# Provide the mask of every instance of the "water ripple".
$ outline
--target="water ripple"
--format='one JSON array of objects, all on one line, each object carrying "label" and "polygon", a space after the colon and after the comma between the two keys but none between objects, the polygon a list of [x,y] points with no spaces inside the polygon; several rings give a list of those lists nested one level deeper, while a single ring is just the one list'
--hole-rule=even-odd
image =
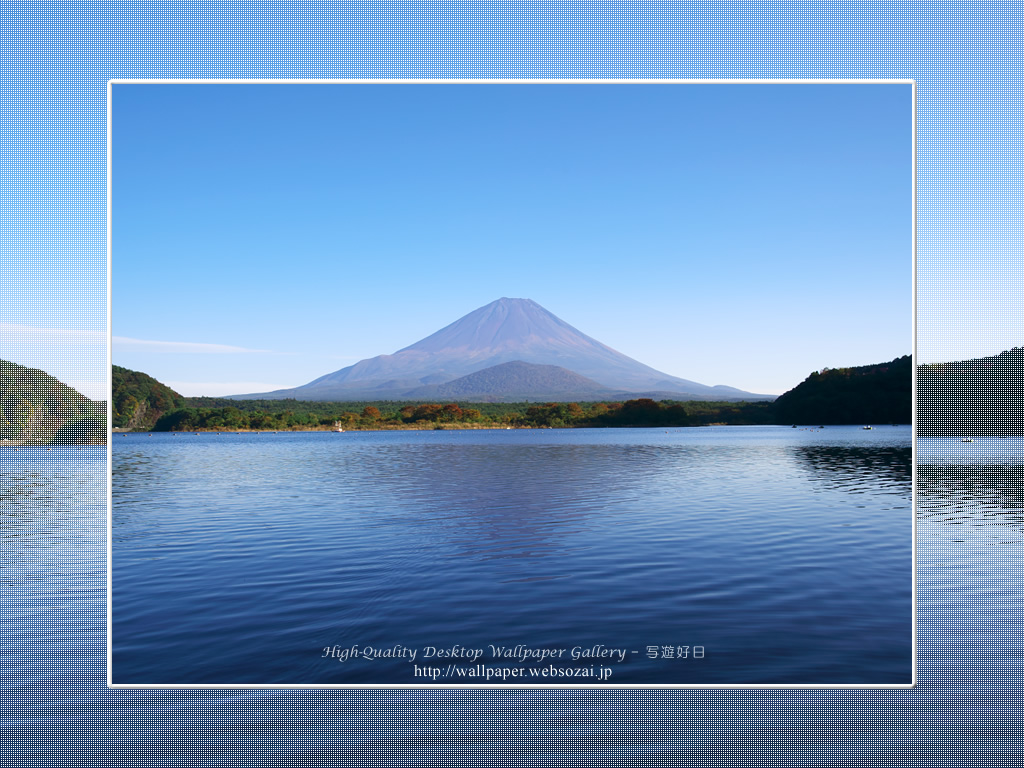
[{"label": "water ripple", "polygon": [[[533,432],[315,434],[220,438],[125,440],[114,454],[114,606],[115,666],[124,681],[173,676],[194,681],[370,682],[374,674],[406,675],[405,667],[374,669],[311,664],[306,655],[335,642],[430,644],[503,642],[626,643],[640,650],[655,642],[717,646],[717,663],[676,668],[636,658],[630,667],[632,680],[776,682],[825,675],[836,681],[861,681],[866,674],[903,679],[910,673],[910,440],[881,435],[875,443],[853,432],[812,435],[742,428],[734,430],[576,430]],[[846,637],[874,633],[878,650],[869,664],[848,655]],[[231,656],[209,653],[214,642],[231,644]],[[768,634],[774,638],[770,653],[752,653]],[[163,656],[180,660],[174,671],[162,665]],[[806,628],[818,619],[827,622],[821,633]]]}]

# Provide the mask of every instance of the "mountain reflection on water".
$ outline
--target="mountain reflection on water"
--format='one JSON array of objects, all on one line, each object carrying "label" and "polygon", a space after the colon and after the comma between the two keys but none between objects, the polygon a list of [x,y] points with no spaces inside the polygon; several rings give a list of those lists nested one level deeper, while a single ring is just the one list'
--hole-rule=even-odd
[{"label": "mountain reflection on water", "polygon": [[[485,702],[514,696],[522,716],[544,725],[546,753],[564,762],[579,758],[557,734],[579,730],[590,762],[623,763],[636,754],[622,752],[620,732],[607,722],[626,722],[637,716],[636,691],[608,691],[592,696],[566,691],[282,690],[110,690],[106,689],[105,452],[93,449],[76,453],[72,463],[22,451],[0,455],[0,521],[7,555],[3,558],[6,695],[5,743],[9,755],[27,765],[112,765],[124,754],[147,764],[180,764],[200,758],[208,764],[238,764],[238,754],[259,754],[267,763],[361,764],[402,745],[415,753],[423,742],[423,727],[442,735],[469,697]],[[975,443],[968,454],[952,443],[921,460],[918,486],[920,682],[915,690],[666,691],[645,691],[648,753],[678,764],[756,764],[767,743],[789,744],[796,735],[834,731],[835,739],[819,740],[811,762],[909,766],[962,765],[966,755],[980,765],[1012,765],[1018,753],[1019,676],[1020,577],[1017,548],[993,546],[994,537],[969,547],[948,537],[965,529],[1020,532],[1021,451],[1010,449],[980,457]],[[200,469],[195,443],[175,458],[160,451],[174,445],[155,436],[148,447],[126,437],[114,456],[123,482],[114,539],[135,527],[139,541],[151,536],[154,521],[175,525],[175,511],[160,504],[142,505],[147,496],[163,493],[159,467],[170,468],[175,483]],[[865,456],[859,451],[835,451],[799,445],[786,460],[808,479],[840,477],[840,485]],[[484,718],[469,724],[476,739],[463,756],[482,765],[495,760],[493,731],[508,720],[506,708],[469,707]],[[404,713],[379,733],[381,702]],[[539,502],[536,488],[527,488],[529,511]],[[278,500],[279,507],[300,494],[285,490]],[[670,447],[660,452],[659,462],[678,454]],[[954,707],[957,727],[943,730]],[[131,728],[112,713],[131,714]],[[893,729],[901,735],[894,753]]]},{"label": "mountain reflection on water", "polygon": [[584,444],[508,445],[416,445],[372,451],[363,464],[366,482],[389,501],[371,513],[380,525],[386,520],[400,526],[429,524],[432,535],[441,535],[460,555],[491,559],[565,555],[580,548],[580,537],[597,528],[616,525],[615,510],[640,503],[652,484],[670,482],[669,474],[686,464],[696,476],[695,461],[703,455],[690,447],[675,445]]},{"label": "mountain reflection on water", "polygon": [[[634,650],[615,676],[620,683],[906,683],[910,682],[912,554],[908,430],[871,434],[852,428],[799,433],[780,428],[700,428],[660,430],[542,430],[128,437],[113,444],[113,666],[115,683],[416,683],[407,662],[326,663],[318,650],[337,643],[472,646],[525,643],[545,647],[605,644]],[[706,663],[679,663],[648,657],[644,649],[668,645],[714,648]],[[214,647],[231,647],[231,655],[211,654]]]}]

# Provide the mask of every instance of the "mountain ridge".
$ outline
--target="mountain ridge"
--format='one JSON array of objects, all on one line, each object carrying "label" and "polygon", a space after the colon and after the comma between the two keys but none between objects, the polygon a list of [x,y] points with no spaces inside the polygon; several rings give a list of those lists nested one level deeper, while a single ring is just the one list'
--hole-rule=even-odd
[{"label": "mountain ridge", "polygon": [[[909,423],[912,418],[912,358],[908,355],[885,363],[817,371],[774,402],[674,401],[663,393],[635,393],[596,400],[586,409],[574,400],[532,396],[522,401],[439,396],[435,400],[363,402],[353,407],[353,401],[241,400],[225,398],[185,398],[185,407],[169,411],[151,428],[155,431],[265,429],[326,429],[342,420],[348,428],[390,429],[458,422],[468,428],[568,426],[697,426],[703,424],[788,424]],[[547,385],[568,379],[573,386],[579,386],[578,375],[559,368],[516,363],[464,377],[459,385],[472,384],[478,379],[507,374],[515,380],[523,373],[534,375]],[[1024,361],[1024,350],[1002,354],[1012,364]],[[139,403],[147,398],[146,387],[128,389]],[[479,404],[480,408],[461,409],[456,401],[443,405],[446,399]],[[140,373],[132,386],[155,381]],[[934,391],[921,387],[921,395],[936,396]],[[992,361],[971,361],[989,367]]]},{"label": "mountain ridge", "polygon": [[412,399],[424,399],[439,398],[472,401],[482,398],[493,401],[520,402],[527,400],[560,400],[571,394],[575,400],[596,400],[613,397],[616,393],[585,377],[558,366],[532,364],[521,361],[511,361],[506,363],[498,364],[439,385],[421,387],[408,393]]},{"label": "mountain ridge", "polygon": [[[723,385],[710,386],[666,374],[629,357],[583,333],[532,300],[503,297],[473,311],[432,334],[389,355],[379,355],[322,376],[302,386],[270,392],[230,396],[235,399],[274,399],[289,398],[323,400],[401,399],[418,396],[413,393],[424,387],[435,387],[502,364],[514,362],[561,368],[591,381],[609,393],[660,392],[672,397],[700,399],[773,399],[771,395],[759,395]],[[593,387],[587,386],[576,395],[565,393],[571,399],[586,399]],[[477,394],[481,396],[510,397],[508,390]]]}]

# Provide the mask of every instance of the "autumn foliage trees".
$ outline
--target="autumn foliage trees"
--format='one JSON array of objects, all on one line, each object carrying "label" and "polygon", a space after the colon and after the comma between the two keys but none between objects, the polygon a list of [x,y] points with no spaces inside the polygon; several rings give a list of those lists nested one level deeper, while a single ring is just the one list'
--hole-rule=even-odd
[{"label": "autumn foliage trees", "polygon": [[185,399],[178,393],[147,374],[114,365],[112,369],[112,426],[116,428],[143,429],[151,429],[163,414],[185,406]]},{"label": "autumn foliage trees", "polygon": [[[214,430],[321,430],[339,425],[346,429],[425,429],[507,427],[540,428],[585,427],[677,427],[722,424],[734,425],[876,423],[909,423],[911,416],[912,361],[908,355],[884,364],[818,371],[775,401],[661,401],[640,397],[620,402],[522,402],[438,403],[378,401],[372,402],[335,402],[286,400],[238,400],[222,398],[184,398],[147,376],[114,367],[114,426],[165,431]],[[1024,350],[1014,350],[997,358],[943,366],[925,366],[921,369],[922,391],[928,403],[937,399],[933,392],[941,385],[967,377],[973,382],[989,384],[969,404],[1007,404],[1021,388],[1019,379],[1007,372],[1024,369]],[[1002,380],[994,372],[1016,383],[999,389],[991,382]],[[149,428],[143,418],[160,418]]]},{"label": "autumn foliage trees", "polygon": [[713,421],[721,408],[729,408],[734,423],[767,423],[767,403],[673,403],[641,398],[624,402],[568,403],[474,404],[480,407],[464,407],[456,403],[382,403],[375,405],[339,403],[319,403],[311,410],[303,410],[309,405],[292,401],[284,411],[279,401],[235,401],[218,407],[180,408],[162,416],[152,429],[160,431],[221,430],[306,430],[328,429],[339,423],[345,429],[363,429],[512,427],[529,428],[682,426]]}]

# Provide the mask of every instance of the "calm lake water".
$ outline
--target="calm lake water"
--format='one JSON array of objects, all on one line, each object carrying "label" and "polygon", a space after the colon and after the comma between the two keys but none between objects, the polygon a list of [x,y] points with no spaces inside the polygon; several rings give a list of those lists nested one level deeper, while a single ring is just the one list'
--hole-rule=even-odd
[{"label": "calm lake water", "polygon": [[113,677],[114,684],[745,684],[908,684],[912,682],[913,531],[910,428],[886,426],[873,429],[749,427],[648,430],[501,430],[397,432],[134,435],[113,437],[112,597]]},{"label": "calm lake water", "polygon": [[[981,438],[967,445],[955,439],[917,441],[918,682],[916,689],[771,690],[717,689],[552,691],[548,690],[179,690],[107,688],[106,448],[0,450],[0,534],[3,538],[0,600],[3,695],[0,699],[0,765],[22,768],[26,766],[459,765],[743,765],[1002,766],[1019,764],[1022,658],[1019,628],[1024,620],[1021,547],[1024,542],[1024,453],[1019,440]],[[798,477],[816,495],[836,501],[809,516],[820,520],[824,509],[854,510],[851,520],[885,496],[894,508],[906,503],[905,479],[890,483],[891,495],[870,482],[871,476],[905,478],[905,458],[890,464],[890,434],[881,428],[868,432],[803,433],[764,434],[762,448],[776,451],[785,476]],[[137,482],[130,496],[147,503],[137,514],[117,515],[115,533],[130,549],[135,522],[135,544],[160,538],[140,525],[146,516],[164,526],[174,521],[153,500],[172,465],[162,460],[183,438],[133,436],[114,446],[117,465],[150,477],[148,490]],[[671,439],[697,452],[728,448],[730,430],[640,434],[642,445]],[[452,558],[509,568],[513,565],[451,544]],[[762,492],[756,504],[739,512],[747,526],[768,515]],[[560,444],[562,432],[492,436]],[[150,562],[195,544],[189,536],[171,544],[164,534],[165,549]],[[862,525],[833,525],[869,533],[880,517],[869,512]],[[170,654],[156,664],[161,674],[183,668]],[[271,483],[273,478],[245,472],[235,483]],[[326,636],[341,637],[346,629],[328,616]],[[211,456],[223,450],[208,442],[241,438],[203,436]],[[797,526],[805,538],[832,528]],[[412,440],[455,440],[452,435],[423,434]],[[142,572],[138,551],[120,551]],[[901,525],[904,513],[894,509],[886,524]],[[368,443],[391,436],[345,435]],[[885,537],[885,545],[899,546],[903,534]],[[220,538],[222,549],[234,546],[231,532]],[[202,584],[219,603],[215,581]],[[208,551],[190,565],[222,556]],[[176,603],[169,584],[161,601]],[[881,452],[864,449],[880,438]],[[332,665],[309,659],[316,671]],[[278,435],[272,439],[302,440],[304,436]],[[179,505],[196,518],[196,505]],[[410,474],[389,482],[410,484]],[[739,465],[740,479],[753,472]],[[839,445],[822,442],[833,433]],[[198,467],[200,477],[216,468]]]}]

